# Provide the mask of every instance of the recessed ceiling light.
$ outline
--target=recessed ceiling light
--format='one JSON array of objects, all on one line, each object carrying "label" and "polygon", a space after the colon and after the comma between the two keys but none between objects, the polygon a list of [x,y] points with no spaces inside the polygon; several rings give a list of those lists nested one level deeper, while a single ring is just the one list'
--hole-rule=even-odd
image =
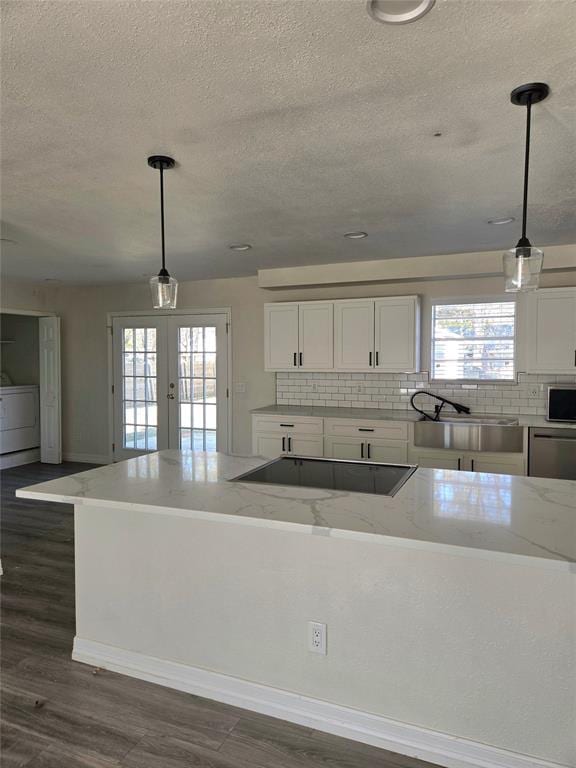
[{"label": "recessed ceiling light", "polygon": [[367,7],[368,12],[375,21],[391,24],[405,24],[418,20],[431,10],[435,3],[435,0],[369,0]]},{"label": "recessed ceiling light", "polygon": [[229,246],[229,250],[230,249],[234,251],[246,251],[251,249],[253,245],[249,244],[234,244]]},{"label": "recessed ceiling light", "polygon": [[342,235],[346,238],[351,239],[363,239],[367,237],[369,235],[365,232],[361,231],[353,231],[355,232],[349,232]]},{"label": "recessed ceiling light", "polygon": [[499,217],[495,218],[487,219],[486,223],[493,225],[503,225],[511,223],[515,221],[515,217]]}]

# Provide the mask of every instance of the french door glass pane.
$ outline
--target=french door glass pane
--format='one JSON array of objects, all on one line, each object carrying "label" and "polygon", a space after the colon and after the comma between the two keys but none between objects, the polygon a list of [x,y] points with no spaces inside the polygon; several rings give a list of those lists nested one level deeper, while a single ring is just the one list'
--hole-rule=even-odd
[{"label": "french door glass pane", "polygon": [[181,449],[211,451],[216,451],[217,408],[216,367],[216,327],[179,327],[178,350],[179,402],[179,445]]},{"label": "french door glass pane", "polygon": [[123,448],[139,450],[157,450],[157,382],[156,378],[157,336],[155,328],[124,328],[122,338],[122,390]]}]

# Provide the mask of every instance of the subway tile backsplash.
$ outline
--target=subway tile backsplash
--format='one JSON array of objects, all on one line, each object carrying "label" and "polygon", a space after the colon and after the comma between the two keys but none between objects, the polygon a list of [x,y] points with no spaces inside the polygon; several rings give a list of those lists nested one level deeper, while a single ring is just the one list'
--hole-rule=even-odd
[{"label": "subway tile backsplash", "polygon": [[[546,415],[546,386],[550,383],[567,383],[576,384],[576,376],[562,376],[527,374],[519,373],[517,382],[477,384],[431,383],[427,372],[412,374],[361,373],[294,373],[276,373],[276,396],[278,405],[284,405],[374,408],[402,410],[410,408],[410,397],[417,389],[425,389],[468,406],[474,413],[503,414],[523,414]],[[419,406],[432,411],[432,401],[423,396],[418,401]]]}]

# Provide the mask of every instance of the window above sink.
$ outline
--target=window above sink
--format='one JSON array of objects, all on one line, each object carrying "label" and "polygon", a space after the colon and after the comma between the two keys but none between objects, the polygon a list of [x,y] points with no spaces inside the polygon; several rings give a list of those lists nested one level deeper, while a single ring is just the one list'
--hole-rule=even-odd
[{"label": "window above sink", "polygon": [[438,300],[433,303],[431,327],[431,377],[434,381],[481,382],[514,382],[516,372],[515,360],[516,348],[516,301],[496,298],[489,300]]}]

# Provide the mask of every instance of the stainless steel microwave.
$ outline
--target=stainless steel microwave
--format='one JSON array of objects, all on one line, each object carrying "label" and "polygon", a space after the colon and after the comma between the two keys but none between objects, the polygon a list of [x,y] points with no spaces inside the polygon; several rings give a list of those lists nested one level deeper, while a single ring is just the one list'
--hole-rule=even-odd
[{"label": "stainless steel microwave", "polygon": [[547,420],[553,422],[576,422],[576,384],[558,384],[548,386],[547,413]]}]

